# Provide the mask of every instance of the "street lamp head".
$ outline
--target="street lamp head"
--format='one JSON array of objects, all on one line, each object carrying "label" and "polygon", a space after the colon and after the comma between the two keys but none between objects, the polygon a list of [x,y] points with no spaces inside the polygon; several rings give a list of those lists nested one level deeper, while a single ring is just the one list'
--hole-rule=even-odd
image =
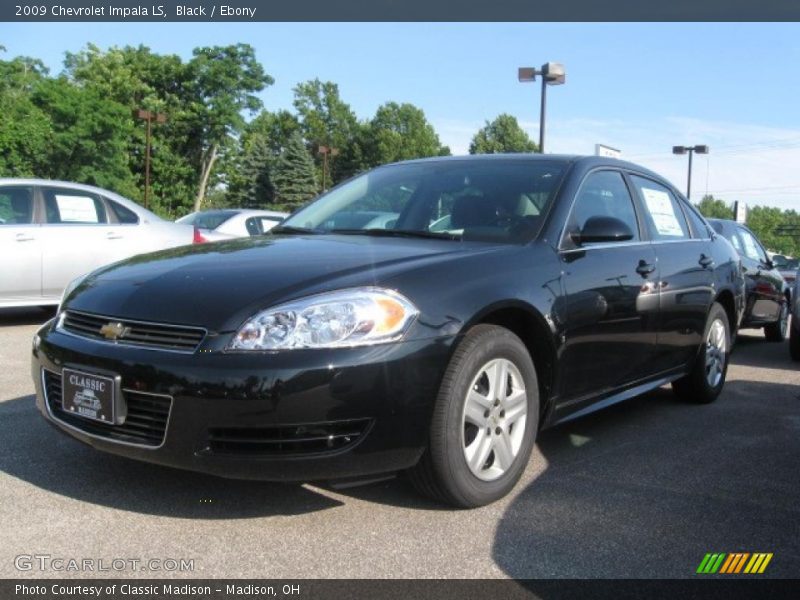
[{"label": "street lamp head", "polygon": [[698,145],[694,146],[694,151],[698,154],[708,154],[709,152],[709,146],[707,145]]},{"label": "street lamp head", "polygon": [[682,155],[687,153],[688,149],[687,147],[683,146],[673,146],[672,151],[673,154],[678,155]]},{"label": "street lamp head", "polygon": [[532,82],[536,80],[537,70],[534,68],[527,67],[523,67],[518,69],[518,78],[519,82]]},{"label": "street lamp head", "polygon": [[542,66],[542,72],[546,79],[547,85],[561,85],[565,83],[565,70],[562,63],[549,62]]}]

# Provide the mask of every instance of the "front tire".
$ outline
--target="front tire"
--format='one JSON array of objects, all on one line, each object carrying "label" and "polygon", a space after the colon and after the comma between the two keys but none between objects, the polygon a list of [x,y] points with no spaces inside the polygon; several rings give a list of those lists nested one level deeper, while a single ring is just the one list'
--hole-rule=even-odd
[{"label": "front tire", "polygon": [[485,505],[504,497],[519,480],[529,460],[538,427],[539,405],[538,383],[534,364],[523,342],[508,329],[492,325],[477,325],[466,334],[454,353],[442,380],[430,427],[428,447],[420,461],[409,473],[411,481],[420,492],[439,501],[462,508],[471,508]]},{"label": "front tire", "polygon": [[789,304],[787,300],[782,306],[779,320],[775,323],[765,326],[764,330],[767,341],[774,342],[783,342],[787,337],[789,317]]},{"label": "front tire", "polygon": [[715,302],[712,306],[707,318],[702,347],[693,365],[690,373],[672,384],[674,392],[682,398],[695,403],[705,404],[713,402],[718,396],[723,388],[726,376],[731,348],[731,340],[730,327],[727,314],[722,306]]}]

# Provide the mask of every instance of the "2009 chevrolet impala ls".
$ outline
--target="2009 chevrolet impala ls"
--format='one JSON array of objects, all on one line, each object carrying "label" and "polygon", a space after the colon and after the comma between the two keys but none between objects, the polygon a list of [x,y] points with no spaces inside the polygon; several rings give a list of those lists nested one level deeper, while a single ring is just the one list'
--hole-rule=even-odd
[{"label": "2009 chevrolet impala ls", "polygon": [[594,157],[499,155],[412,161],[378,168],[334,188],[261,238],[184,247],[138,256],[98,270],[68,286],[56,318],[38,331],[33,343],[33,373],[40,413],[62,431],[98,449],[146,461],[230,477],[295,481],[368,479],[380,474],[404,471],[421,491],[452,505],[473,508],[508,494],[525,470],[538,430],[671,382],[678,395],[695,402],[712,402],[723,388],[732,341],[741,315],[744,284],[737,254],[669,183],[652,172],[626,162]]}]

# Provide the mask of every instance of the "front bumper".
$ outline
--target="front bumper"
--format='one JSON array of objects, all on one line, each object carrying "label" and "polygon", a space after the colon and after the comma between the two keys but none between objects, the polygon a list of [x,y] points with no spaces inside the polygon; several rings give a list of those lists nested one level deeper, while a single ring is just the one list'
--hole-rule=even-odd
[{"label": "front bumper", "polygon": [[[405,469],[416,463],[425,448],[433,405],[454,341],[452,337],[337,350],[301,350],[276,353],[199,352],[186,354],[115,345],[62,333],[47,324],[36,334],[32,357],[32,375],[36,390],[36,405],[44,417],[61,431],[100,450],[148,462],[233,478],[285,481],[308,481],[363,477]],[[164,414],[160,438],[158,431],[145,441],[120,435],[120,429],[103,426],[61,412],[57,382],[64,366],[101,375],[120,376],[123,402],[142,407],[141,420]],[[322,439],[330,432],[330,444]]]}]

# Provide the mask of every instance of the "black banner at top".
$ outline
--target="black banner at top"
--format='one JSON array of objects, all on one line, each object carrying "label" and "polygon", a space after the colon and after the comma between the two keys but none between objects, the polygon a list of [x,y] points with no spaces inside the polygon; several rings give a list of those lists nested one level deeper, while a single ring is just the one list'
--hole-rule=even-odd
[{"label": "black banner at top", "polygon": [[0,22],[225,22],[314,21],[342,22],[365,21],[436,21],[440,22],[517,21],[541,22],[554,21],[624,22],[629,21],[800,21],[800,1],[796,0],[370,0],[186,0],[181,2],[174,0],[4,0],[0,5]]}]

